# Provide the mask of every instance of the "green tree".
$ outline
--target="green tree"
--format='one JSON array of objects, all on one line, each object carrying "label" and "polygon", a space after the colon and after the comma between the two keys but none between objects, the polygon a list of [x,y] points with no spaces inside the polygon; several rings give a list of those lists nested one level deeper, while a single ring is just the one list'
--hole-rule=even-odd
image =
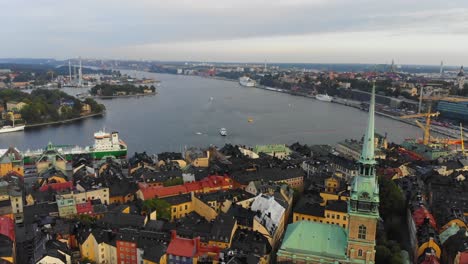
[{"label": "green tree", "polygon": [[376,263],[383,264],[387,264],[385,263],[391,264],[390,260],[392,256],[392,251],[391,253],[390,249],[383,245],[377,245],[376,248],[376,252],[375,259]]},{"label": "green tree", "polygon": [[163,186],[167,187],[170,186],[180,185],[184,183],[183,178],[179,177],[175,177],[177,178],[171,178],[167,180],[164,183],[163,181]]},{"label": "green tree", "polygon": [[143,203],[143,210],[148,211],[146,212],[156,210],[158,218],[169,219],[171,219],[171,205],[166,201],[161,199],[155,198],[154,199],[146,200]]},{"label": "green tree", "polygon": [[404,215],[405,207],[405,203],[403,195],[401,191],[397,185],[391,180],[384,177],[379,177],[380,197],[380,213],[383,219],[387,221],[392,219],[393,217],[398,216]]}]

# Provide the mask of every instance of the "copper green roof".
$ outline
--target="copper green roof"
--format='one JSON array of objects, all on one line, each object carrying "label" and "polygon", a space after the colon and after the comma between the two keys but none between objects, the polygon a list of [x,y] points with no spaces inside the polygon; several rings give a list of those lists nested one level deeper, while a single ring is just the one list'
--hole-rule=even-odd
[{"label": "copper green roof", "polygon": [[282,152],[290,153],[291,152],[289,148],[286,145],[282,144],[273,144],[269,145],[259,145],[255,146],[253,150],[255,153],[259,153],[261,152],[265,153]]},{"label": "copper green roof", "polygon": [[304,221],[300,221],[288,225],[282,244],[278,253],[278,255],[291,255],[307,257],[317,256],[338,259],[346,259],[346,253],[348,237],[345,229],[337,225],[327,224],[316,222]]}]

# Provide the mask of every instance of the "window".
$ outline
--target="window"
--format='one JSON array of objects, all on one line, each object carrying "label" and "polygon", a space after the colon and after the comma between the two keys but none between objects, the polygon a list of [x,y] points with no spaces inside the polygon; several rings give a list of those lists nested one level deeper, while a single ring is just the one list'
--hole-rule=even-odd
[{"label": "window", "polygon": [[173,209],[173,212],[176,212],[177,208],[175,206]]},{"label": "window", "polygon": [[185,210],[189,209],[188,208],[188,205],[185,205]]},{"label": "window", "polygon": [[358,238],[361,239],[366,239],[366,230],[367,232],[366,228],[367,230],[366,226],[362,225],[359,226],[358,234]]},{"label": "window", "polygon": [[299,219],[299,216],[296,216],[296,221],[300,220]]},{"label": "window", "polygon": [[333,213],[332,215],[332,219],[335,219],[335,215]]},{"label": "window", "polygon": [[339,219],[340,219],[340,215],[337,215],[336,218]]},{"label": "window", "polygon": [[346,216],[343,216],[343,220],[346,220]]},{"label": "window", "polygon": [[360,250],[359,248],[358,252],[358,256],[360,257],[364,254],[361,253],[363,253],[361,248]]}]

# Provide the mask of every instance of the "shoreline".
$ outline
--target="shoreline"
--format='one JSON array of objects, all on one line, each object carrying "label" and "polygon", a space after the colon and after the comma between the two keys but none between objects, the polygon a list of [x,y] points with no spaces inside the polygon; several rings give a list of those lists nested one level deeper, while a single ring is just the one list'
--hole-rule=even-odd
[{"label": "shoreline", "polygon": [[74,118],[69,119],[65,120],[55,121],[41,123],[28,125],[25,125],[25,129],[34,128],[52,125],[61,124],[65,124],[70,123],[81,120],[93,117],[99,116],[103,116],[105,113],[105,111],[103,111],[103,112],[91,114]]},{"label": "shoreline", "polygon": [[158,92],[154,92],[152,93],[140,94],[122,95],[105,96],[101,96],[93,95],[89,96],[89,98],[104,99],[121,98],[141,97],[146,96],[150,96],[158,94]]}]

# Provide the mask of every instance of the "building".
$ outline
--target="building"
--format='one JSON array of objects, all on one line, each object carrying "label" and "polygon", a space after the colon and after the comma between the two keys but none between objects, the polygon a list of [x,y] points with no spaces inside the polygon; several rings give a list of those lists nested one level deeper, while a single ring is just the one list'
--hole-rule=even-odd
[{"label": "building", "polygon": [[[336,151],[344,156],[352,158],[354,160],[359,160],[363,143],[361,141],[353,140],[347,140],[339,142],[336,146]],[[375,148],[377,148],[376,152],[375,153],[375,157],[378,159],[385,159],[385,153],[379,150],[379,148],[386,148],[387,144],[387,142],[386,138],[376,134],[376,136],[374,140],[375,144]]]},{"label": "building", "polygon": [[45,244],[45,251],[38,261],[36,261],[36,264],[71,264],[71,251],[68,247],[68,246],[65,242],[61,242],[57,240],[48,240]]},{"label": "building", "polygon": [[437,111],[439,111],[443,117],[455,120],[466,121],[468,121],[468,102],[461,102],[449,101],[439,100],[437,106]]},{"label": "building", "polygon": [[116,240],[117,258],[117,263],[124,264],[140,264],[143,260],[143,250],[138,247],[138,231],[130,229],[122,229],[117,236]]},{"label": "building", "polygon": [[8,173],[13,172],[21,176],[24,176],[24,166],[23,157],[20,152],[15,148],[11,147],[7,149],[0,149],[0,177],[5,177]]},{"label": "building", "polygon": [[286,158],[291,152],[291,151],[286,145],[282,144],[273,144],[271,145],[258,145],[254,147],[252,151],[255,153],[259,154],[260,153],[264,153],[277,158],[282,159]]},{"label": "building", "polygon": [[[289,225],[277,256],[277,263],[360,263],[375,264],[375,251],[377,222],[379,218],[379,191],[375,168],[376,163],[375,158],[374,121],[375,109],[375,85],[373,86],[369,112],[369,120],[362,146],[362,151],[358,161],[359,169],[358,175],[353,178],[348,205],[348,223],[347,228],[336,224],[331,224],[309,221],[299,221]],[[326,189],[334,185],[326,184]],[[317,209],[322,209],[316,205]]]},{"label": "building", "polygon": [[9,111],[17,112],[21,110],[23,107],[27,105],[27,104],[23,102],[10,101],[6,103],[7,109]]},{"label": "building", "polygon": [[277,253],[277,263],[327,263],[331,264],[338,263],[350,263],[346,254],[347,241],[348,237],[344,228],[334,225],[305,221],[301,221],[290,224],[287,229],[281,245]]},{"label": "building", "polygon": [[16,250],[15,245],[16,240],[15,235],[15,226],[14,222],[10,217],[4,216],[0,216],[0,259],[7,263],[15,263],[15,255]]},{"label": "building", "polygon": [[374,138],[375,132],[374,126],[375,114],[375,86],[374,84],[369,111],[369,120],[363,144],[362,152],[358,163],[360,168],[358,176],[354,177],[351,185],[351,189],[349,205],[348,239],[347,254],[351,261],[357,260],[366,263],[375,263],[375,252],[377,223],[379,219],[379,191],[378,182],[376,177],[375,142]]},{"label": "building", "polygon": [[140,188],[136,195],[138,199],[145,200],[155,198],[161,198],[190,193],[190,192],[199,193],[207,193],[216,191],[221,190],[228,190],[233,188],[233,183],[232,179],[226,176],[212,175],[199,181],[191,182],[184,183],[183,185],[178,185],[165,187],[157,186],[150,186],[141,183],[139,184]]},{"label": "building", "polygon": [[191,263],[196,264],[200,262],[209,261],[217,261],[219,258],[220,248],[213,246],[204,246],[200,243],[200,239],[199,237],[192,239],[178,237],[176,231],[172,231],[171,236],[171,241],[168,246],[167,251],[167,264],[186,264]]},{"label": "building", "polygon": [[302,190],[304,186],[304,171],[300,168],[283,169],[275,167],[271,168],[259,168],[254,171],[237,171],[232,173],[231,176],[235,182],[236,187],[242,187],[244,188],[248,186],[250,182],[255,181],[263,181],[267,182],[270,181],[279,184],[284,183],[288,184],[292,188]]}]

